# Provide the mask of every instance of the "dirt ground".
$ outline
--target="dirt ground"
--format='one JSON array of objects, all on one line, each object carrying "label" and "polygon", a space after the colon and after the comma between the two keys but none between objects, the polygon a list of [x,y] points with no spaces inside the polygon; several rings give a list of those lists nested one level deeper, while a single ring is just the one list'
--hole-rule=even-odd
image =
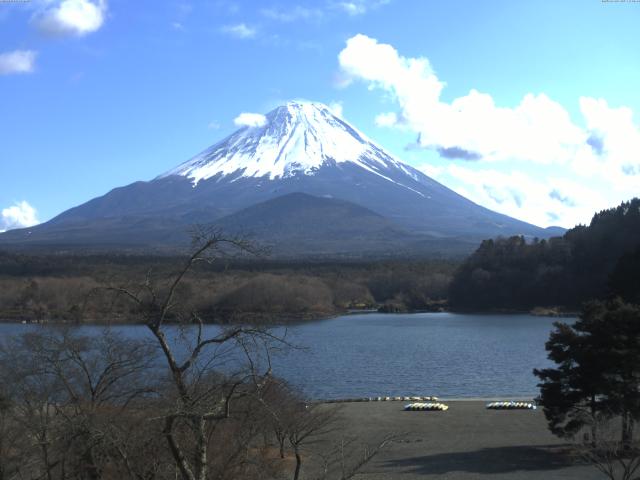
[{"label": "dirt ground", "polygon": [[556,479],[594,480],[604,478],[594,467],[583,464],[569,453],[569,445],[548,432],[542,410],[486,410],[484,401],[456,401],[446,401],[450,408],[445,412],[403,411],[404,402],[364,402],[340,404],[341,430],[355,436],[369,444],[375,444],[390,433],[398,434],[397,439],[391,442],[363,467],[355,478],[361,480],[406,479],[509,479],[513,480]]}]

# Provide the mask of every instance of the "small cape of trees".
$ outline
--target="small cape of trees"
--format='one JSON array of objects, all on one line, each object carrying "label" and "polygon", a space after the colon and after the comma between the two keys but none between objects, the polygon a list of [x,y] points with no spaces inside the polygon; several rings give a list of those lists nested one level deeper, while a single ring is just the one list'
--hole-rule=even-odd
[{"label": "small cape of trees", "polygon": [[462,264],[454,276],[449,291],[449,301],[453,307],[463,309],[494,309],[529,310],[537,306],[545,307],[560,306],[576,309],[585,301],[595,298],[604,298],[610,295],[620,295],[628,301],[637,301],[640,269],[630,267],[633,262],[637,267],[640,256],[640,199],[636,198],[617,207],[595,214],[589,226],[579,226],[570,230],[562,237],[540,240],[527,241],[522,237],[500,238],[493,240],[485,240],[476,251]]}]

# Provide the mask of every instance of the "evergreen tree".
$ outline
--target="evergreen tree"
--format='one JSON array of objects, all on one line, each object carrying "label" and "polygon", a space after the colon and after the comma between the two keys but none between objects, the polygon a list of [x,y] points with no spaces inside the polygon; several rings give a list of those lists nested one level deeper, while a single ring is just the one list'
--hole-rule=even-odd
[{"label": "evergreen tree", "polygon": [[618,261],[610,277],[609,284],[610,290],[614,295],[618,295],[628,302],[640,304],[640,246],[634,251],[623,255]]},{"label": "evergreen tree", "polygon": [[549,359],[556,363],[558,367],[539,370],[535,368],[534,372],[541,380],[539,401],[543,407],[551,432],[560,437],[571,437],[585,426],[592,426],[592,438],[596,437],[595,426],[598,413],[605,410],[605,400],[600,394],[603,390],[603,373],[600,369],[601,364],[597,360],[597,354],[590,344],[591,338],[583,334],[573,326],[557,322],[546,346]]},{"label": "evergreen tree", "polygon": [[629,445],[632,439],[634,422],[640,418],[640,306],[623,303],[620,299],[607,302],[591,302],[586,305],[579,320],[573,326],[557,322],[546,346],[550,358],[557,367],[533,371],[541,380],[539,401],[542,405],[551,431],[560,437],[570,437],[586,426],[591,427],[593,441],[597,436],[596,428],[598,417],[619,416],[622,422],[621,437],[623,445]]}]

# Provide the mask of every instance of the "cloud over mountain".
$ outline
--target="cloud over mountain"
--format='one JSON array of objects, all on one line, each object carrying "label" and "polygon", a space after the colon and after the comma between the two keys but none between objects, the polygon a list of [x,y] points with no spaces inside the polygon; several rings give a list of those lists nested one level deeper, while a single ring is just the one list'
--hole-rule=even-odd
[{"label": "cloud over mountain", "polygon": [[2,209],[0,213],[0,231],[4,231],[19,228],[29,227],[39,223],[36,210],[26,201],[20,201],[11,206]]},{"label": "cloud over mountain", "polygon": [[[346,47],[339,53],[339,60],[342,70],[353,79],[366,81],[374,88],[382,89],[397,101],[402,111],[402,122],[419,133],[419,147],[442,151],[446,157],[449,151],[472,152],[487,159],[504,160],[515,158],[545,163],[565,159],[581,148],[586,148],[587,134],[573,123],[565,109],[544,94],[526,94],[518,105],[512,108],[497,106],[491,96],[473,89],[465,96],[446,102],[441,99],[445,83],[438,78],[426,57],[410,58],[401,56],[391,45],[381,43],[364,35],[356,35],[348,40]],[[393,117],[388,114],[383,118],[388,124],[397,125],[399,120],[392,124]]]},{"label": "cloud over mountain", "polygon": [[[338,58],[344,85],[354,81],[366,82],[370,90],[380,91],[398,105],[400,111],[384,112],[375,117],[376,125],[416,132],[419,140],[410,147],[437,153],[441,160],[453,161],[460,160],[473,161],[474,168],[445,168],[439,179],[459,192],[488,207],[518,217],[546,225],[553,217],[567,226],[588,220],[583,212],[592,212],[613,206],[637,194],[640,182],[640,129],[628,107],[611,107],[606,100],[587,97],[579,97],[581,118],[576,123],[564,106],[543,93],[526,93],[515,106],[498,105],[490,94],[471,88],[468,94],[446,101],[442,94],[447,84],[440,79],[426,57],[404,57],[391,45],[382,43],[365,35],[359,34],[348,39]],[[565,189],[582,190],[580,201],[572,205],[564,203],[562,211],[549,216],[548,189],[560,191],[559,184],[549,185],[551,179],[563,182]],[[518,169],[542,173],[542,180],[520,181],[505,172],[505,167],[485,168],[486,163],[518,164]],[[532,192],[540,192],[546,200],[539,200]],[[518,190],[517,200],[509,193]]]},{"label": "cloud over mountain", "polygon": [[237,116],[234,120],[234,124],[241,127],[244,126],[252,127],[256,127],[263,126],[266,122],[266,118],[263,114],[243,112]]}]

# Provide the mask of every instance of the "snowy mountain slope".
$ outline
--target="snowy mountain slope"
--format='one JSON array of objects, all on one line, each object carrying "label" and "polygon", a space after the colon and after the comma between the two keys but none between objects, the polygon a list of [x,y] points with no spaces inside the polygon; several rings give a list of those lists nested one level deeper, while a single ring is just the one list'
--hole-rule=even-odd
[{"label": "snowy mountain slope", "polygon": [[264,126],[254,127],[245,127],[191,159],[157,178],[179,175],[190,178],[195,183],[220,175],[224,177],[230,175],[235,179],[243,177],[266,178],[270,180],[289,178],[299,174],[312,175],[325,165],[349,162],[392,182],[383,172],[389,168],[401,169],[409,176],[414,176],[401,161],[394,159],[364,135],[332,113],[328,107],[320,103],[306,102],[290,102],[268,113]]},{"label": "snowy mountain slope", "polygon": [[[0,236],[0,243],[17,242],[90,244],[97,242],[119,244],[123,242],[153,245],[175,244],[187,236],[182,233],[193,223],[213,223],[249,207],[289,194],[300,192],[317,197],[351,202],[387,219],[413,238],[421,235],[428,239],[455,239],[471,244],[485,238],[519,234],[544,238],[550,236],[548,231],[479,206],[390,155],[322,104],[306,102],[290,102],[268,113],[263,126],[242,128],[186,162],[148,182],[138,182],[119,188],[65,212],[46,223],[26,230],[17,230]],[[339,238],[328,238],[331,234],[326,230],[326,241],[337,247]],[[254,215],[241,217],[248,222],[257,221]],[[270,204],[270,215],[281,203]],[[356,248],[357,242],[349,242],[350,248]],[[251,231],[251,225],[246,225],[246,231]]]}]

